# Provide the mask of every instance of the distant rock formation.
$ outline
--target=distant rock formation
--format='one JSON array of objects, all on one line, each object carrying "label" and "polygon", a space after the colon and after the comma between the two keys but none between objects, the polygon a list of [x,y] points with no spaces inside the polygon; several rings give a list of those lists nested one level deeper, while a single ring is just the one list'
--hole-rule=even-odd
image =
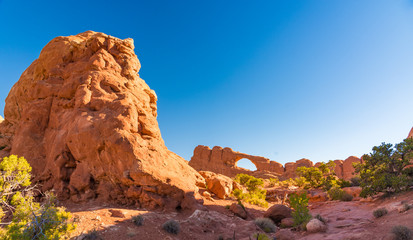
[{"label": "distant rock formation", "polygon": [[[264,157],[250,155],[234,151],[230,148],[224,148],[217,146],[213,147],[212,150],[207,146],[199,145],[194,150],[194,154],[188,164],[198,171],[210,171],[232,177],[239,173],[244,173],[256,176],[267,178],[266,176],[276,176],[283,180],[285,179],[297,177],[296,170],[299,167],[308,167],[319,166],[320,163],[313,164],[313,162],[308,159],[303,158],[294,162],[289,162],[285,164],[285,167],[281,164],[275,161],[272,161]],[[335,160],[335,169],[336,175],[340,178],[347,180],[351,179],[354,175],[354,168],[352,163],[362,161],[356,157],[352,156],[344,160]],[[254,172],[237,166],[236,163],[243,158],[249,159],[256,167],[257,171]]]},{"label": "distant rock formation", "polygon": [[32,166],[36,181],[42,184],[43,190],[54,189],[60,198],[69,199],[76,202],[97,198],[116,201],[125,204],[136,204],[143,207],[187,207],[194,203],[197,190],[196,184],[204,185],[203,178],[182,158],[167,149],[162,139],[157,120],[157,96],[139,76],[140,63],[134,52],[133,39],[122,40],[102,33],[89,31],[73,36],[55,38],[44,47],[39,56],[23,73],[6,98],[5,119],[0,125],[0,135],[6,146],[0,153],[0,158],[13,153],[25,157]]},{"label": "distant rock formation", "polygon": [[258,171],[267,171],[282,175],[284,171],[282,164],[268,159],[263,157],[250,155],[234,151],[230,148],[224,148],[217,146],[213,147],[212,150],[206,146],[199,145],[194,149],[194,154],[189,163],[189,165],[198,171],[209,171],[225,175],[231,177],[233,177],[240,173],[250,173],[251,171],[236,166],[237,161],[244,158],[249,159],[256,167]]},{"label": "distant rock formation", "polygon": [[408,137],[406,138],[410,138],[413,137],[413,127],[409,133]]}]

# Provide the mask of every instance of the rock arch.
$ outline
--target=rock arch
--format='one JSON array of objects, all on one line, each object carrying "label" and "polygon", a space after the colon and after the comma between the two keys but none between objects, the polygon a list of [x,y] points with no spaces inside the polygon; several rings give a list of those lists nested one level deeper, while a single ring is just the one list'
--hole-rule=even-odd
[{"label": "rock arch", "polygon": [[240,168],[246,168],[244,167],[239,166],[240,162],[245,163],[243,164],[250,163],[251,163],[253,167],[254,165],[255,169],[256,170],[252,170],[247,168],[247,170],[249,170],[253,171],[258,170],[258,169],[254,162],[253,163],[250,159],[246,158],[242,158],[238,159],[235,163],[235,167],[236,166]]},{"label": "rock arch", "polygon": [[[284,166],[276,161],[272,161],[265,157],[250,155],[234,151],[229,147],[224,148],[216,146],[211,149],[207,146],[199,145],[194,149],[194,154],[189,163],[189,165],[198,171],[210,171],[232,177],[239,173],[244,173],[265,178],[271,177],[275,175],[279,177],[282,180],[297,177],[296,169],[303,166],[308,167],[319,166],[320,163],[313,164],[313,162],[308,159],[303,158],[294,162],[288,162]],[[362,161],[359,157],[351,156],[344,160],[335,160],[335,169],[336,175],[340,178],[347,180],[351,179],[355,175],[354,170],[353,163]],[[250,160],[255,165],[257,169],[256,171],[252,171],[238,167],[235,163],[244,158]]]},{"label": "rock arch", "polygon": [[251,161],[256,167],[258,171],[266,171],[271,172],[277,175],[282,175],[284,172],[284,167],[279,163],[275,161],[272,161],[267,158],[259,156],[250,155],[243,153],[237,152],[228,147],[224,148],[216,146],[211,149],[206,146],[199,145],[195,148],[193,157],[189,163],[192,167],[199,171],[211,171],[222,174],[232,177],[239,173],[247,173],[251,171],[237,167],[236,164],[239,160],[245,158]]}]

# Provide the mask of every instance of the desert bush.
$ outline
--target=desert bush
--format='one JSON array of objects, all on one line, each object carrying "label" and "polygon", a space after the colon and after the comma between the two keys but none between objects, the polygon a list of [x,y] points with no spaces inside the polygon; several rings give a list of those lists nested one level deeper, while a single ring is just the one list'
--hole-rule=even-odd
[{"label": "desert bush", "polygon": [[395,240],[412,240],[413,238],[413,231],[410,229],[408,227],[399,225],[400,226],[394,226],[392,229],[392,233],[396,236]]},{"label": "desert bush", "polygon": [[388,194],[407,190],[409,186],[413,184],[413,176],[410,174],[409,169],[405,169],[413,159],[413,139],[409,138],[404,140],[404,141],[395,145],[383,143],[379,146],[372,147],[372,153],[363,155],[363,163],[354,164],[356,172],[360,177],[360,186],[362,187],[362,191],[360,195],[362,197],[372,196],[378,193],[383,192]]},{"label": "desert bush", "polygon": [[[338,179],[337,181],[336,179],[336,183],[340,188],[351,187],[352,185],[353,184],[349,181],[347,181],[343,179]],[[333,185],[332,187],[334,187]]]},{"label": "desert bush", "polygon": [[264,182],[263,180],[246,174],[239,174],[235,177],[235,181],[239,183],[247,188],[247,192],[244,192],[240,189],[235,189],[232,194],[240,201],[242,200],[251,204],[258,205],[264,207],[268,207],[268,202],[265,200],[266,196],[266,190],[262,189],[261,187],[263,186]]},{"label": "desert bush", "polygon": [[404,203],[400,209],[399,212],[405,212],[411,209],[413,207],[407,203]]},{"label": "desert bush", "polygon": [[329,190],[328,189],[328,194],[331,200],[349,201],[351,201],[353,198],[354,197],[341,189],[336,187],[334,187]]},{"label": "desert bush", "polygon": [[254,220],[254,223],[264,231],[267,233],[274,232],[276,231],[276,227],[274,223],[271,219],[267,218],[258,218]]},{"label": "desert bush", "polygon": [[273,187],[277,185],[279,183],[279,179],[277,178],[270,178],[269,181],[269,187]]},{"label": "desert bush", "polygon": [[169,220],[162,225],[162,228],[167,232],[173,234],[178,234],[180,231],[180,225],[177,221],[170,219],[172,220]]},{"label": "desert bush", "polygon": [[264,185],[264,183],[263,179],[257,178],[254,177],[247,174],[237,174],[234,180],[240,184],[246,187],[248,191],[254,191],[259,188],[259,187]]},{"label": "desert bush", "polygon": [[144,221],[144,219],[142,215],[137,215],[132,217],[132,222],[137,226],[142,226]]},{"label": "desert bush", "polygon": [[296,186],[302,188],[307,188],[305,189],[309,188],[309,185],[307,181],[304,177],[297,177],[299,178],[295,178],[294,181]]},{"label": "desert bush", "polygon": [[97,230],[95,229],[92,230],[88,232],[89,233],[84,234],[82,240],[101,240],[101,237],[99,235]]},{"label": "desert bush", "polygon": [[290,205],[294,210],[292,213],[293,220],[294,222],[294,226],[297,227],[304,225],[310,220],[312,216],[310,215],[308,207],[308,198],[306,192],[302,192],[301,194],[292,193],[289,198]]},{"label": "desert bush", "polygon": [[296,171],[298,176],[304,178],[306,181],[300,180],[300,184],[305,186],[303,188],[322,188],[328,190],[333,187],[340,186],[340,179],[338,181],[334,171],[335,165],[334,161],[330,161],[327,163],[322,163],[317,167],[298,167]]},{"label": "desert bush", "polygon": [[350,179],[351,186],[360,186],[360,177],[358,176],[356,176]]},{"label": "desert bush", "polygon": [[283,188],[288,188],[292,186],[295,186],[296,184],[296,183],[292,178],[288,178],[290,179],[287,179],[283,181],[280,182],[280,186],[285,187]]},{"label": "desert bush", "polygon": [[314,218],[319,220],[325,224],[327,224],[326,218],[325,220],[320,214],[317,214]]},{"label": "desert bush", "polygon": [[379,218],[387,214],[388,212],[386,208],[380,208],[378,209],[377,209],[373,211],[373,215],[375,218]]},{"label": "desert bush", "polygon": [[255,233],[253,236],[252,240],[271,240],[266,234],[260,233]]},{"label": "desert bush", "polygon": [[33,191],[34,187],[30,187],[31,168],[27,161],[22,157],[18,158],[15,154],[4,158],[0,164],[0,183],[1,215],[4,215],[3,210],[12,215],[12,221],[6,225],[0,234],[1,239],[9,240],[16,239],[60,239],[66,237],[77,227],[69,221],[72,215],[63,208],[55,206],[55,197],[51,194],[46,194],[43,204],[37,203],[33,201]]}]

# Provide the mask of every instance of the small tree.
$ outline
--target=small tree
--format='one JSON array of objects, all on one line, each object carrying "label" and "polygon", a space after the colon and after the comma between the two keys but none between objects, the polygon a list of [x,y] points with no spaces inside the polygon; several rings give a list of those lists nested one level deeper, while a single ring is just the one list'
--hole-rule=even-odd
[{"label": "small tree", "polygon": [[53,195],[47,194],[46,201],[42,204],[34,202],[32,196],[34,187],[30,187],[31,168],[27,161],[22,157],[18,158],[15,154],[3,159],[0,163],[0,193],[1,203],[0,208],[1,212],[0,219],[4,216],[3,210],[13,214],[12,222],[8,224],[0,233],[0,238],[7,240],[42,240],[50,239],[57,240],[66,236],[75,229],[75,225],[68,222],[72,215],[64,209],[55,206],[55,199]]},{"label": "small tree", "polygon": [[309,214],[308,204],[309,198],[308,200],[307,193],[305,192],[300,193],[302,194],[298,194],[294,193],[289,196],[290,205],[294,210],[292,213],[295,228],[296,227],[305,228],[303,225],[307,224],[308,222],[311,218],[312,217],[310,213]]},{"label": "small tree", "polygon": [[235,181],[246,187],[248,192],[244,192],[240,189],[234,189],[233,194],[239,201],[242,200],[246,202],[264,207],[268,207],[268,201],[267,203],[265,199],[266,197],[266,190],[265,190],[261,188],[264,184],[264,183],[263,179],[257,178],[254,177],[246,174],[237,174],[236,178],[235,176]]},{"label": "small tree", "polygon": [[[306,184],[299,184],[304,186],[304,188],[319,188],[321,187],[328,191],[332,187],[339,185],[337,178],[334,171],[335,165],[334,161],[330,161],[327,163],[322,163],[317,167],[298,167],[296,171],[299,177],[305,179]],[[300,183],[303,181],[301,179]]]},{"label": "small tree", "polygon": [[395,145],[383,143],[379,146],[372,147],[372,153],[363,155],[363,163],[354,164],[356,173],[360,174],[360,185],[362,189],[360,196],[365,197],[374,195],[380,192],[391,193],[406,190],[412,183],[413,178],[406,166],[408,166],[413,159],[413,139],[409,138],[404,140],[404,141]]}]

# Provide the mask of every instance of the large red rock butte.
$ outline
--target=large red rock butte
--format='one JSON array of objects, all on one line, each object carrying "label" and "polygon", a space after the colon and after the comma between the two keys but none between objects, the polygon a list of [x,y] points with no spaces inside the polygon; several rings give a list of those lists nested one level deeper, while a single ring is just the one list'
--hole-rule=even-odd
[{"label": "large red rock butte", "polygon": [[167,149],[162,139],[157,120],[157,96],[139,76],[140,63],[134,52],[133,39],[122,40],[102,33],[88,31],[74,36],[55,38],[44,47],[39,56],[23,73],[8,95],[4,112],[5,120],[0,123],[0,143],[4,146],[0,153],[0,157],[14,154],[25,157],[33,167],[34,181],[42,184],[42,190],[54,189],[60,198],[67,199],[78,202],[96,198],[127,204],[136,204],[143,207],[190,207],[196,202],[197,184],[204,184],[203,178],[182,158]]},{"label": "large red rock butte", "polygon": [[[297,177],[296,170],[299,167],[311,167],[319,165],[320,163],[313,164],[313,162],[305,158],[292,162],[286,163],[285,166],[277,162],[264,157],[250,155],[234,151],[229,147],[224,148],[217,146],[213,147],[212,150],[207,146],[199,145],[194,149],[194,153],[189,163],[189,165],[196,169],[198,171],[210,171],[228,176],[233,177],[240,173],[243,173],[260,176],[265,178],[265,173],[273,173],[267,176],[276,176],[282,179],[294,178]],[[348,180],[354,177],[354,168],[352,163],[357,162],[361,162],[360,158],[353,156],[351,156],[345,160],[335,160],[335,172],[338,177]],[[257,170],[253,172],[247,169],[241,168],[236,165],[239,160],[244,158],[249,160],[256,166]]]}]

